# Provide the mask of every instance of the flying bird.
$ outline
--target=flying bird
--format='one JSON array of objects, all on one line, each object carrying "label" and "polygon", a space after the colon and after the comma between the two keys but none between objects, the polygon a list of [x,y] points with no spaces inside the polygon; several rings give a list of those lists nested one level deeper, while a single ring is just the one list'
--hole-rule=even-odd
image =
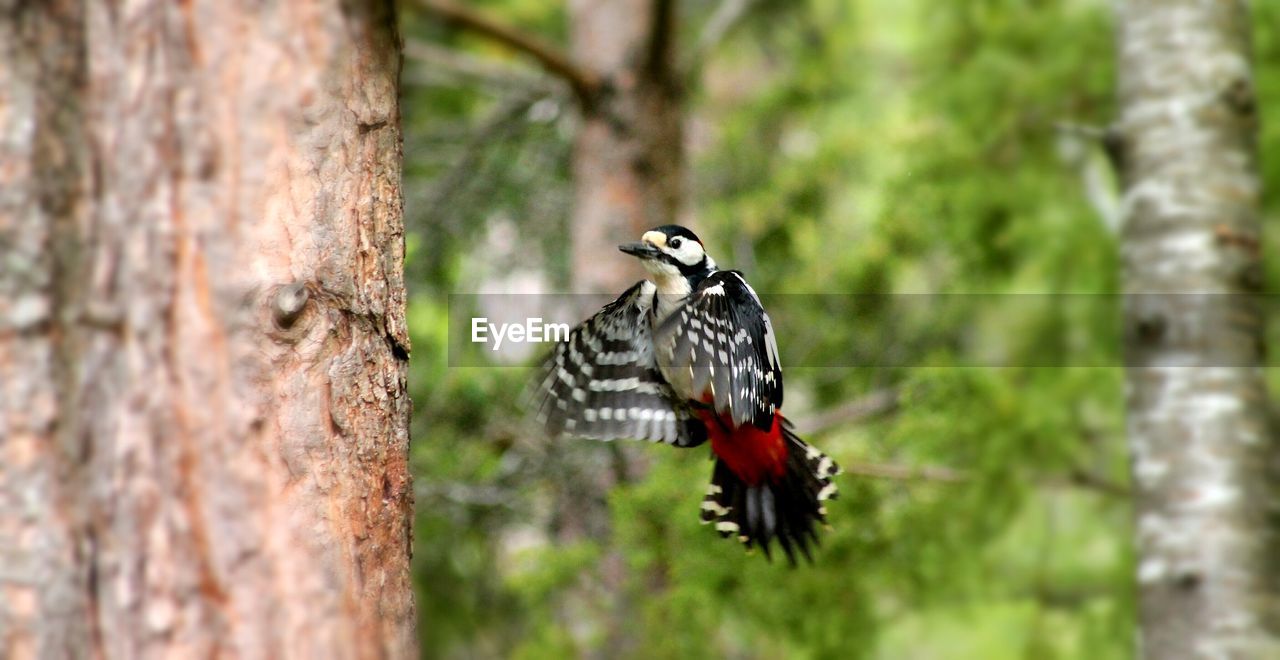
[{"label": "flying bird", "polygon": [[640,260],[653,279],[640,281],[570,332],[568,338],[555,346],[534,383],[532,405],[537,420],[553,436],[573,436],[600,440],[643,439],[691,449],[709,442],[715,461],[710,485],[701,504],[701,520],[725,537],[735,537],[749,548],[759,545],[767,556],[775,539],[793,564],[797,550],[812,562],[810,547],[818,542],[816,526],[826,520],[825,500],[836,498],[837,490],[831,478],[841,471],[831,459],[799,438],[782,412],[783,378],[775,333],[759,298],[739,271],[718,269],[699,238],[684,226],[666,225],[644,232],[640,241],[619,246],[619,250]]}]

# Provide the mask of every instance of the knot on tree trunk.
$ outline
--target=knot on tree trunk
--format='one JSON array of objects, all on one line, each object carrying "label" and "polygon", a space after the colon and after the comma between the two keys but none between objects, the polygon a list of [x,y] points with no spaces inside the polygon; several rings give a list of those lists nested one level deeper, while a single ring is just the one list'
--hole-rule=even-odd
[{"label": "knot on tree trunk", "polygon": [[278,329],[287,330],[293,327],[306,309],[306,305],[310,297],[310,292],[304,282],[294,282],[277,289],[272,297],[272,317]]}]

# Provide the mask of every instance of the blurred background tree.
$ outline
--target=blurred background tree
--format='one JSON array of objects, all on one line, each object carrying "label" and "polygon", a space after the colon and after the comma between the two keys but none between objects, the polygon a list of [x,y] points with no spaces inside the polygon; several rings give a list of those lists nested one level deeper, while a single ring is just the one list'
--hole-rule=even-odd
[{"label": "blurred background tree", "polygon": [[[962,3],[892,0],[618,2],[493,0],[458,6],[422,0],[405,3],[404,115],[408,257],[417,506],[415,570],[423,651],[428,657],[599,656],[1118,658],[1133,654],[1136,599],[1120,341],[1119,193],[1102,128],[1115,117],[1115,16],[1103,0],[986,0]],[[448,321],[450,292],[616,291],[641,276],[612,246],[667,220],[693,226],[722,265],[745,271],[774,315],[787,372],[789,413],[848,470],[815,566],[791,570],[748,555],[696,524],[696,511],[710,466],[701,453],[586,443],[552,443],[522,432],[516,400],[526,369],[449,367]],[[1266,112],[1280,104],[1280,6],[1256,2],[1253,21],[1263,145],[1277,141]],[[1263,187],[1274,188],[1280,168],[1263,154]],[[1264,198],[1263,219],[1275,216],[1275,202]]]},{"label": "blurred background tree", "polygon": [[1265,310],[1258,293],[1263,290],[1257,126],[1258,108],[1251,62],[1251,23],[1246,3],[1130,0],[1118,4],[1118,120],[1107,129],[1124,186],[1122,234],[1125,300],[1127,430],[1133,472],[1141,654],[1146,658],[1280,657],[1280,581],[1275,580],[1277,467],[1274,460],[1278,448],[1269,417],[1265,372]]}]

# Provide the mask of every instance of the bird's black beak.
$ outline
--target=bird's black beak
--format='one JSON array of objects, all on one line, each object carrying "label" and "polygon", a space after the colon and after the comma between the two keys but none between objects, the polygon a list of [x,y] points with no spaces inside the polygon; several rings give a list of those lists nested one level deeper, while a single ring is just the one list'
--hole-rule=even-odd
[{"label": "bird's black beak", "polygon": [[643,259],[650,259],[658,257],[662,254],[655,246],[647,242],[636,242],[625,244],[618,246],[620,251],[637,257]]}]

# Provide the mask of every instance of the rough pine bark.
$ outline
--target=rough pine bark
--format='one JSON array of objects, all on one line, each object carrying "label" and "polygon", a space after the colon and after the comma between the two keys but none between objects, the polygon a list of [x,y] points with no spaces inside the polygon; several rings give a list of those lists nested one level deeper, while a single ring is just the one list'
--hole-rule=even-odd
[{"label": "rough pine bark", "polygon": [[399,47],[391,1],[292,0],[270,3],[216,0],[46,1],[0,0],[0,658],[114,657],[405,658],[415,654],[409,560],[412,485],[407,470],[408,415],[398,104]]},{"label": "rough pine bark", "polygon": [[1128,421],[1135,499],[1141,656],[1155,659],[1280,657],[1280,598],[1276,580],[1273,464],[1277,446],[1268,423],[1263,371],[1263,315],[1258,293],[1261,282],[1257,115],[1250,60],[1250,21],[1244,0],[1127,0],[1117,3],[1120,118],[1116,127],[1124,188],[1122,241],[1126,302]]}]

